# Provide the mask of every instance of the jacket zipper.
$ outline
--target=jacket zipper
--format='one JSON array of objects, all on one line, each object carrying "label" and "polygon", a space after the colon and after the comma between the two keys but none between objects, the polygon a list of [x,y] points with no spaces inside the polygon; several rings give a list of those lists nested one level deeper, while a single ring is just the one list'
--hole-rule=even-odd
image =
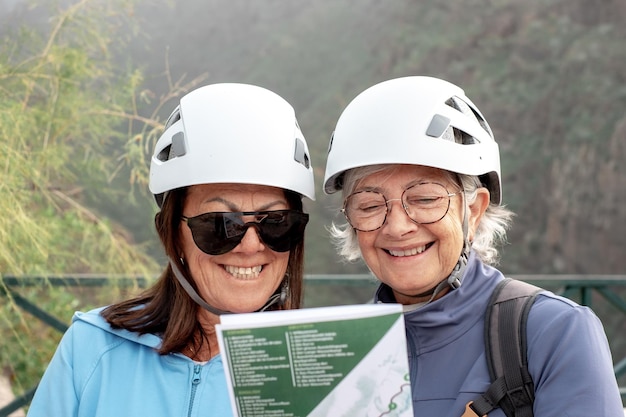
[{"label": "jacket zipper", "polygon": [[194,374],[192,379],[192,383],[188,413],[188,417],[191,417],[197,388],[201,380],[201,365],[197,364],[194,367]]}]

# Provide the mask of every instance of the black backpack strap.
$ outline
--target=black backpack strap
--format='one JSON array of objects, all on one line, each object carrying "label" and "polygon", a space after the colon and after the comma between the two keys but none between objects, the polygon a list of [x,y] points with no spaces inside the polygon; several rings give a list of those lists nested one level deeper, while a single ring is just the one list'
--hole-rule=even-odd
[{"label": "black backpack strap", "polygon": [[527,368],[527,356],[526,325],[528,314],[537,294],[541,289],[533,285],[520,281],[507,278],[497,285],[492,295],[487,308],[485,319],[485,341],[486,357],[492,382],[488,390],[468,405],[477,416],[485,416],[492,410],[500,406],[508,417],[533,417],[534,386]]}]

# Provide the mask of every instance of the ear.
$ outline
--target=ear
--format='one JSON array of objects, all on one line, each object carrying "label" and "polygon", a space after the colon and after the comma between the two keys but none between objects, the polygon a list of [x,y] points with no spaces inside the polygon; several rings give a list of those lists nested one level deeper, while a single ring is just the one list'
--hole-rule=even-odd
[{"label": "ear", "polygon": [[473,241],[474,236],[480,222],[489,205],[490,201],[490,194],[487,188],[482,187],[477,189],[476,193],[477,193],[475,201],[469,206],[469,225],[468,238],[470,242]]}]

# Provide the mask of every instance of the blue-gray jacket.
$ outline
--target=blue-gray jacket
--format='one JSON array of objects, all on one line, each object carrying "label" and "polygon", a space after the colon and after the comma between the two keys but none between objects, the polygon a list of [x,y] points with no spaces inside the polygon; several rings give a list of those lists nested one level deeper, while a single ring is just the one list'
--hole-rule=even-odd
[{"label": "blue-gray jacket", "polygon": [[[489,298],[497,283],[504,278],[501,272],[482,263],[472,253],[464,274],[461,287],[435,301],[405,315],[414,411],[414,416],[460,417],[466,404],[488,388],[490,381],[484,349],[484,316]],[[529,314],[527,332],[529,370],[535,385],[534,417],[590,416],[625,417],[612,365],[612,358],[602,324],[592,311],[569,300],[546,291],[540,293]],[[376,295],[376,302],[388,302],[393,299],[388,287],[382,285]],[[500,408],[489,413],[489,417],[505,416]]]},{"label": "blue-gray jacket", "polygon": [[160,417],[210,416],[223,417],[232,415],[221,358],[217,356],[204,365],[198,364],[181,354],[159,355],[155,349],[162,341],[155,335],[139,335],[133,332],[112,329],[97,310],[87,313],[76,313],[41,381],[29,409],[28,417],[104,417],[141,416]]}]

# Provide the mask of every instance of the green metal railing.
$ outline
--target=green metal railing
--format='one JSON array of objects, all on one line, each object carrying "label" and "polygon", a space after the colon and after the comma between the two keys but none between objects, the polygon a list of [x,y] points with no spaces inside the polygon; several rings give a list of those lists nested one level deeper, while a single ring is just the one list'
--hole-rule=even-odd
[{"label": "green metal railing", "polygon": [[[90,275],[66,275],[50,277],[24,277],[8,276],[0,277],[0,297],[8,297],[23,310],[50,327],[62,333],[67,330],[68,324],[58,319],[31,302],[20,294],[20,289],[31,287],[41,288],[46,286],[63,287],[88,288],[109,286],[145,288],[152,281],[142,277],[110,277]],[[626,275],[511,275],[512,278],[522,280],[553,291],[586,306],[593,307],[593,294],[599,294],[601,301],[606,302],[616,309],[622,316],[626,316],[626,301],[622,297],[626,284]],[[373,276],[364,274],[340,275],[328,275],[310,274],[305,276],[305,285],[310,286],[344,286],[373,287]],[[0,408],[0,417],[7,417],[13,412],[29,404],[36,389],[35,385],[10,403]],[[613,367],[617,379],[626,374],[626,357],[618,361]],[[619,387],[622,398],[626,398],[626,387]]]}]

